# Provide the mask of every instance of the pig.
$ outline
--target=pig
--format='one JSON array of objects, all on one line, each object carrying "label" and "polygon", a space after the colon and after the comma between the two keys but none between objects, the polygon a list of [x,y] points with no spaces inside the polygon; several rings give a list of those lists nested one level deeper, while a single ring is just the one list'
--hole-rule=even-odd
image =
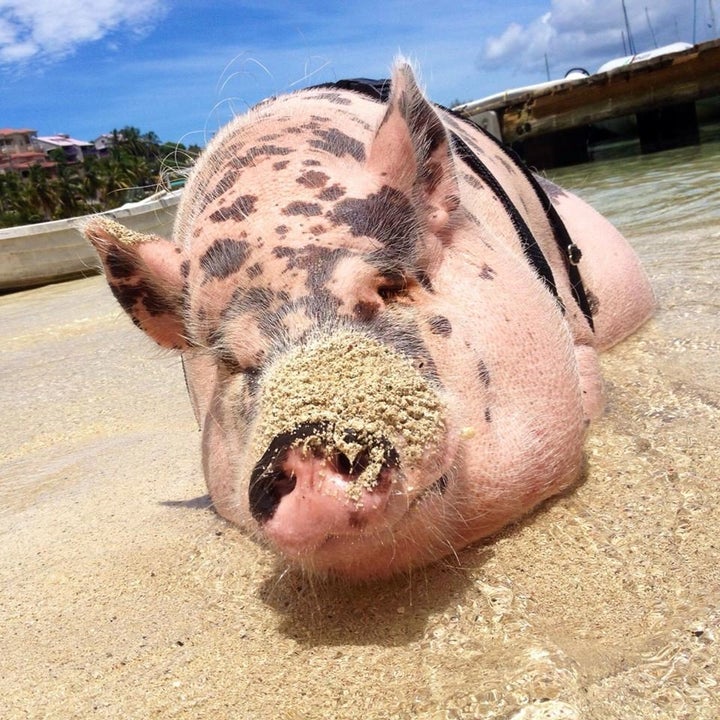
[{"label": "pig", "polygon": [[409,63],[399,60],[389,81],[346,81],[270,98],[229,123],[209,144],[188,177],[171,240],[135,232],[105,218],[90,219],[84,232],[99,254],[111,291],[136,325],[161,346],[182,354],[190,398],[202,431],[202,464],[214,508],[306,573],[361,580],[388,576],[441,559],[521,518],[547,498],[571,486],[581,473],[588,424],[603,411],[603,389],[597,354],[634,332],[653,312],[651,285],[630,245],[610,223],[573,194],[531,174],[513,153],[480,129],[424,97]]}]

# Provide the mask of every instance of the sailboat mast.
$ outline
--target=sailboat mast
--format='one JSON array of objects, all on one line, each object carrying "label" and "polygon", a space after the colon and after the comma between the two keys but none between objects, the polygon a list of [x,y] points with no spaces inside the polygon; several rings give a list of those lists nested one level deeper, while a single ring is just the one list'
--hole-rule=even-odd
[{"label": "sailboat mast", "polygon": [[626,0],[621,0],[627,34],[629,47],[630,49],[630,54],[634,55],[636,54],[636,50],[630,28],[625,1]]}]

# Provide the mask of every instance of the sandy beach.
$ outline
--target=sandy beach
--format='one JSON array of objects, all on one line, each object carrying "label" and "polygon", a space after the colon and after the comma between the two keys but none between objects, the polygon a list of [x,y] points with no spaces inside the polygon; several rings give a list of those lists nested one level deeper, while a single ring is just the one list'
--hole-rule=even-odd
[{"label": "sandy beach", "polygon": [[671,236],[656,232],[636,239],[661,301],[657,316],[635,336],[603,357],[609,407],[587,442],[587,471],[578,486],[496,537],[438,565],[392,581],[357,587],[315,584],[279,568],[272,556],[211,512],[200,468],[199,435],[186,395],[178,359],[160,352],[130,325],[98,277],[0,297],[0,537],[0,716],[6,720],[37,718],[277,718],[586,719],[713,719],[720,716],[720,597],[718,451],[720,435],[720,315],[716,279],[720,270],[717,229],[684,233],[680,258]]}]

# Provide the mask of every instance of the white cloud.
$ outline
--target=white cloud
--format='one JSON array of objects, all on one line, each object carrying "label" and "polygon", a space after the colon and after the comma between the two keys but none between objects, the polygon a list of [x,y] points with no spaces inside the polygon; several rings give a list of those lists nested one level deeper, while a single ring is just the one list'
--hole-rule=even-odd
[{"label": "white cloud", "polygon": [[46,0],[0,0],[0,64],[10,64],[59,58],[72,53],[80,45],[99,40],[118,30],[142,34],[154,25],[164,13],[164,0],[158,0]]},{"label": "white cloud", "polygon": [[[630,52],[621,0],[610,3],[606,0],[551,0],[549,10],[526,25],[510,24],[502,33],[487,40],[477,62],[478,67],[483,70],[506,68],[544,75],[545,54],[547,55],[553,77],[561,77],[570,66],[585,66],[591,73],[603,62]],[[624,0],[636,53],[678,41],[693,42],[693,15],[691,5],[684,0],[656,0],[650,4],[645,0]],[[698,3],[697,42],[708,39],[717,33],[717,28],[710,28],[704,16],[707,12],[706,3]]]}]

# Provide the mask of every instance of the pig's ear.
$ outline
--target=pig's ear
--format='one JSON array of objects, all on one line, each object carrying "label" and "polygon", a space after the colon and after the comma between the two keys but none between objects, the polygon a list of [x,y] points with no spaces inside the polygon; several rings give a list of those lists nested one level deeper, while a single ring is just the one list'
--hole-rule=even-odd
[{"label": "pig's ear", "polygon": [[175,349],[184,349],[188,347],[183,318],[183,290],[188,266],[183,250],[173,243],[158,236],[146,235],[133,231],[111,220],[95,217],[87,223],[83,229],[85,235],[95,248],[103,264],[108,283],[117,300],[136,325],[163,347]]},{"label": "pig's ear", "polygon": [[449,216],[459,205],[459,191],[448,133],[435,109],[418,88],[412,69],[407,63],[401,61],[395,66],[387,110],[369,149],[368,168],[379,176],[383,182],[408,194],[422,209],[427,227],[437,235],[442,235],[448,226]]}]

